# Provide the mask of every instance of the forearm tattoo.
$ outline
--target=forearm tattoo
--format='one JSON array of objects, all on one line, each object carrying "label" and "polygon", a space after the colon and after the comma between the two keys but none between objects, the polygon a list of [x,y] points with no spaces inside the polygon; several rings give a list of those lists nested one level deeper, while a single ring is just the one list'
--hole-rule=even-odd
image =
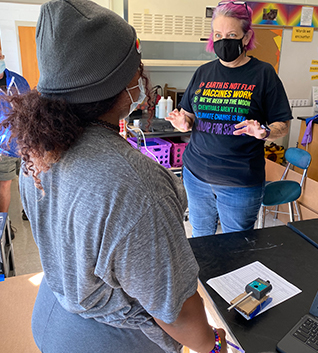
[{"label": "forearm tattoo", "polygon": [[269,125],[269,127],[271,130],[268,140],[272,140],[277,139],[277,138],[286,136],[289,130],[289,128],[290,122],[288,121],[284,122],[275,122]]}]

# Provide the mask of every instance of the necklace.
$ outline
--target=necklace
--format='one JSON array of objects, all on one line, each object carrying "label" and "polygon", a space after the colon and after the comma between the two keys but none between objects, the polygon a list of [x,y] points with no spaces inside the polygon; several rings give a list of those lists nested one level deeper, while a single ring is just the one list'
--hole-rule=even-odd
[{"label": "necklace", "polygon": [[92,125],[101,126],[105,128],[115,132],[119,134],[120,130],[120,127],[117,125],[115,125],[103,120],[94,120],[90,122]]}]

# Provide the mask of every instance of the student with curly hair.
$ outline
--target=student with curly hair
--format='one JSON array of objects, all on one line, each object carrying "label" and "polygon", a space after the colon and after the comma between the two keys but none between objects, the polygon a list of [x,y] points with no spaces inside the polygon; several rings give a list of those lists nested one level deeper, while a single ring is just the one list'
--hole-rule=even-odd
[{"label": "student with curly hair", "polygon": [[202,301],[197,291],[198,267],[185,234],[183,216],[186,205],[186,195],[181,182],[175,175],[135,149],[119,135],[119,121],[127,116],[146,96],[150,99],[147,81],[141,62],[140,45],[134,29],[118,15],[88,0],[52,0],[42,5],[36,33],[37,53],[40,72],[40,78],[37,89],[23,96],[15,96],[9,99],[14,109],[2,125],[10,128],[17,141],[23,161],[20,183],[21,196],[40,255],[44,275],[33,311],[32,326],[35,341],[41,351],[48,353],[97,353],[133,352],[180,353],[183,344],[201,353],[216,352],[226,353],[225,330],[212,328],[208,324]]}]

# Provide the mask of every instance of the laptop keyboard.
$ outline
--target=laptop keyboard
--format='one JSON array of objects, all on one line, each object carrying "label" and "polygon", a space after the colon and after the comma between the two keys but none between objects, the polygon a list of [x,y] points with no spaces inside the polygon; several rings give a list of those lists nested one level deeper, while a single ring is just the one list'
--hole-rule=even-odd
[{"label": "laptop keyboard", "polygon": [[318,352],[318,322],[310,318],[307,318],[294,333],[293,336],[312,348],[314,349],[312,350]]}]

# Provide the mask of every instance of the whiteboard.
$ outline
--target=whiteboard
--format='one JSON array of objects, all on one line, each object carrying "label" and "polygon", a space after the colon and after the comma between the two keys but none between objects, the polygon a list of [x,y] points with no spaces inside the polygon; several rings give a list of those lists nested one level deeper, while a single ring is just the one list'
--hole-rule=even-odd
[{"label": "whiteboard", "polygon": [[287,95],[289,99],[309,99],[309,104],[312,105],[312,86],[318,86],[318,80],[312,80],[311,77],[318,74],[316,72],[310,72],[310,67],[318,65],[312,65],[312,60],[318,60],[318,31],[314,31],[312,42],[291,42],[292,34],[292,28],[285,28],[283,31],[281,54],[278,73],[284,85]]}]

